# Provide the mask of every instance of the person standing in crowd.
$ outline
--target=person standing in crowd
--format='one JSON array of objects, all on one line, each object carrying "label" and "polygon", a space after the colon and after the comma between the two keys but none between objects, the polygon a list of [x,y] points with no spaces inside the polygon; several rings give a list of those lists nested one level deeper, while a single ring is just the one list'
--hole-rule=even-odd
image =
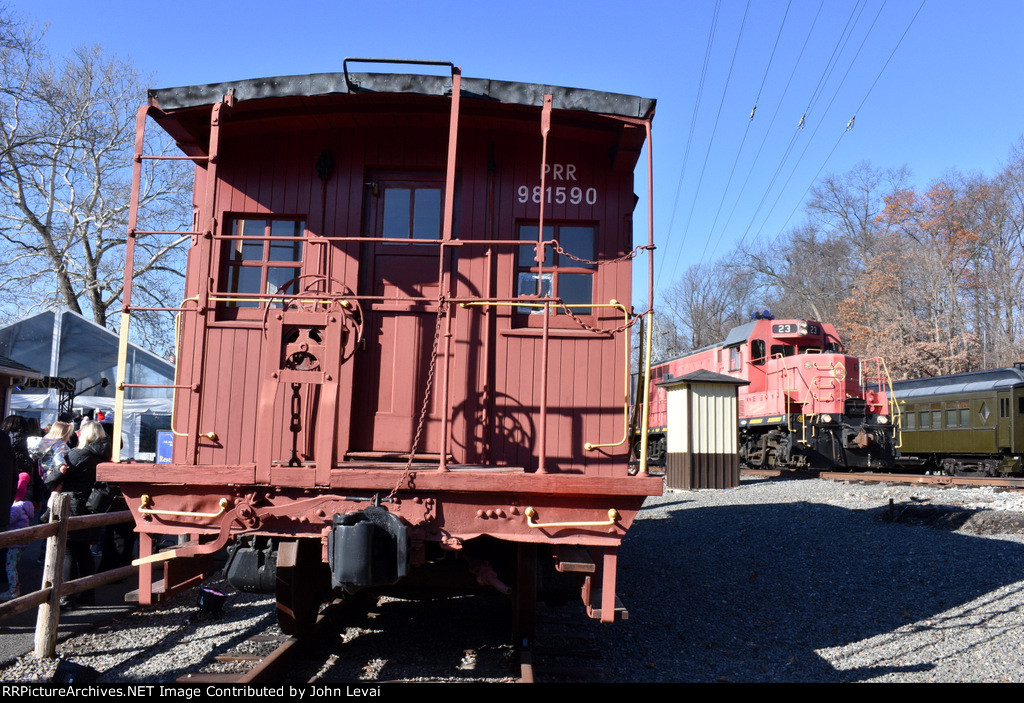
[{"label": "person standing in crowd", "polygon": [[[103,532],[101,555],[98,571],[102,572],[132,564],[137,537],[133,520],[106,526]],[[112,512],[125,511],[129,509],[121,491],[116,485],[110,484],[106,486],[109,502],[100,508],[100,512]],[[113,424],[108,422],[100,422],[108,438],[107,453],[104,461],[111,461],[113,433]]]},{"label": "person standing in crowd", "polygon": [[[13,504],[14,491],[11,485],[17,479],[14,470],[14,455],[8,434],[0,431],[0,506]],[[0,510],[0,530],[6,530],[9,519],[9,510]]]},{"label": "person standing in crowd", "polygon": [[[58,490],[69,496],[70,516],[89,515],[87,505],[90,493],[96,481],[96,465],[106,459],[108,442],[104,430],[100,424],[90,420],[83,422],[79,432],[78,445],[68,453],[67,470]],[[98,540],[98,528],[68,531],[64,573],[65,581],[86,577],[95,573],[95,564],[90,549],[90,544]],[[77,599],[69,598],[61,600],[63,606],[90,605],[94,602],[94,592],[88,591],[79,595]]]},{"label": "person standing in crowd", "polygon": [[[13,530],[28,527],[35,513],[32,502],[26,498],[31,478],[28,473],[22,472],[19,476],[15,496],[15,501],[9,510],[9,530]],[[8,589],[0,595],[0,600],[9,600],[20,597],[20,578],[18,570],[18,566],[26,545],[22,544],[8,547],[5,562]]]},{"label": "person standing in crowd", "polygon": [[11,461],[10,475],[4,474],[2,478],[3,485],[0,489],[0,514],[8,512],[13,502],[19,474],[23,472],[31,474],[35,466],[35,461],[29,456],[26,431],[27,427],[25,420],[17,415],[8,415],[0,424],[0,433],[4,434],[9,441]]},{"label": "person standing in crowd", "polygon": [[72,426],[68,423],[60,421],[53,423],[44,437],[34,443],[30,450],[32,456],[38,463],[38,470],[48,490],[52,490],[63,481],[63,476],[67,471],[68,454],[70,450],[68,441],[74,434]]}]

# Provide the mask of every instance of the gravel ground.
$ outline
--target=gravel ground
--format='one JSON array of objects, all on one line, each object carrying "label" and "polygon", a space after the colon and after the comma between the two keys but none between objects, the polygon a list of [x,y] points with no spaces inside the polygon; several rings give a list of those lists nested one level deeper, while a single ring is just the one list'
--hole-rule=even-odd
[{"label": "gravel ground", "polygon": [[[604,626],[581,618],[580,631],[592,635],[605,656],[599,665],[607,682],[1024,682],[1024,495],[973,489],[846,484],[814,479],[746,479],[733,490],[673,492],[649,499],[619,553],[619,592],[630,613],[629,621]],[[201,618],[193,594],[182,594],[168,608],[131,613],[96,631],[58,644],[58,656],[99,670],[105,682],[166,682],[212,662],[214,653],[223,652],[274,622],[271,599],[236,593],[220,620]],[[376,630],[363,656],[360,678],[389,678],[388,651],[396,663],[409,647],[398,626],[386,626],[387,636]],[[48,680],[58,661],[23,659],[0,672],[2,681]],[[478,618],[447,617],[448,632],[479,626]],[[465,656],[456,648],[450,668],[466,669]],[[502,646],[491,641],[479,649],[504,658]],[[407,611],[396,622],[414,622]]]},{"label": "gravel ground", "polygon": [[618,651],[606,667],[610,681],[747,682],[1023,682],[1024,674],[1024,493],[997,493],[991,489],[955,489],[839,483],[830,481],[745,479],[735,490],[671,492],[648,501],[620,551],[619,591],[631,614],[620,633],[596,628],[605,651]]}]

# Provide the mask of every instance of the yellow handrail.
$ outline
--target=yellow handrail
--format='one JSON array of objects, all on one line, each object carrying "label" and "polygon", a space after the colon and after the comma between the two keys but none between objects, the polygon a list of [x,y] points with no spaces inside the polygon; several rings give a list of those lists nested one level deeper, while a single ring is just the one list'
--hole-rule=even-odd
[{"label": "yellow handrail", "polygon": [[141,497],[141,503],[139,509],[139,514],[154,515],[164,515],[186,517],[191,517],[214,518],[224,515],[230,504],[227,498],[220,499],[219,504],[220,510],[215,513],[207,513],[165,510],[155,510],[146,507],[152,503],[152,497],[145,493]]},{"label": "yellow handrail", "polygon": [[527,525],[531,528],[573,527],[610,526],[614,525],[618,518],[619,514],[617,510],[613,508],[608,510],[608,521],[579,522],[549,523],[537,523],[533,522],[533,518],[538,514],[534,507],[527,507],[525,513],[527,520]]}]

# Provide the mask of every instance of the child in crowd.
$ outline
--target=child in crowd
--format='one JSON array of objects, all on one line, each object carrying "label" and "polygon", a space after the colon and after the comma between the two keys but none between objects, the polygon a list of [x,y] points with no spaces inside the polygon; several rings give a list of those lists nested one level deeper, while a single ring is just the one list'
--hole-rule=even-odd
[{"label": "child in crowd", "polygon": [[[30,474],[23,472],[19,474],[15,500],[10,509],[9,530],[13,530],[28,527],[34,515],[34,508],[31,501],[25,499],[30,480]],[[6,564],[6,574],[9,587],[6,592],[0,593],[0,600],[9,600],[20,596],[20,582],[18,570],[18,564],[27,545],[22,545],[7,547]]]}]

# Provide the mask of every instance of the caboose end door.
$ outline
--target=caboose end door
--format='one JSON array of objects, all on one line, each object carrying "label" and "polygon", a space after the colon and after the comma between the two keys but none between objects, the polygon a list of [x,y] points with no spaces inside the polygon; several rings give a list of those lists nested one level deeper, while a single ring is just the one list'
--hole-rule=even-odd
[{"label": "caboose end door", "polygon": [[[359,293],[374,297],[363,304],[367,319],[364,328],[365,347],[357,353],[352,413],[353,423],[352,449],[357,452],[408,454],[415,434],[429,374],[438,311],[439,247],[444,176],[378,174],[367,187],[366,236],[391,240],[366,242],[363,246]],[[439,373],[434,372],[430,408],[416,452],[440,455],[438,401]]]}]

